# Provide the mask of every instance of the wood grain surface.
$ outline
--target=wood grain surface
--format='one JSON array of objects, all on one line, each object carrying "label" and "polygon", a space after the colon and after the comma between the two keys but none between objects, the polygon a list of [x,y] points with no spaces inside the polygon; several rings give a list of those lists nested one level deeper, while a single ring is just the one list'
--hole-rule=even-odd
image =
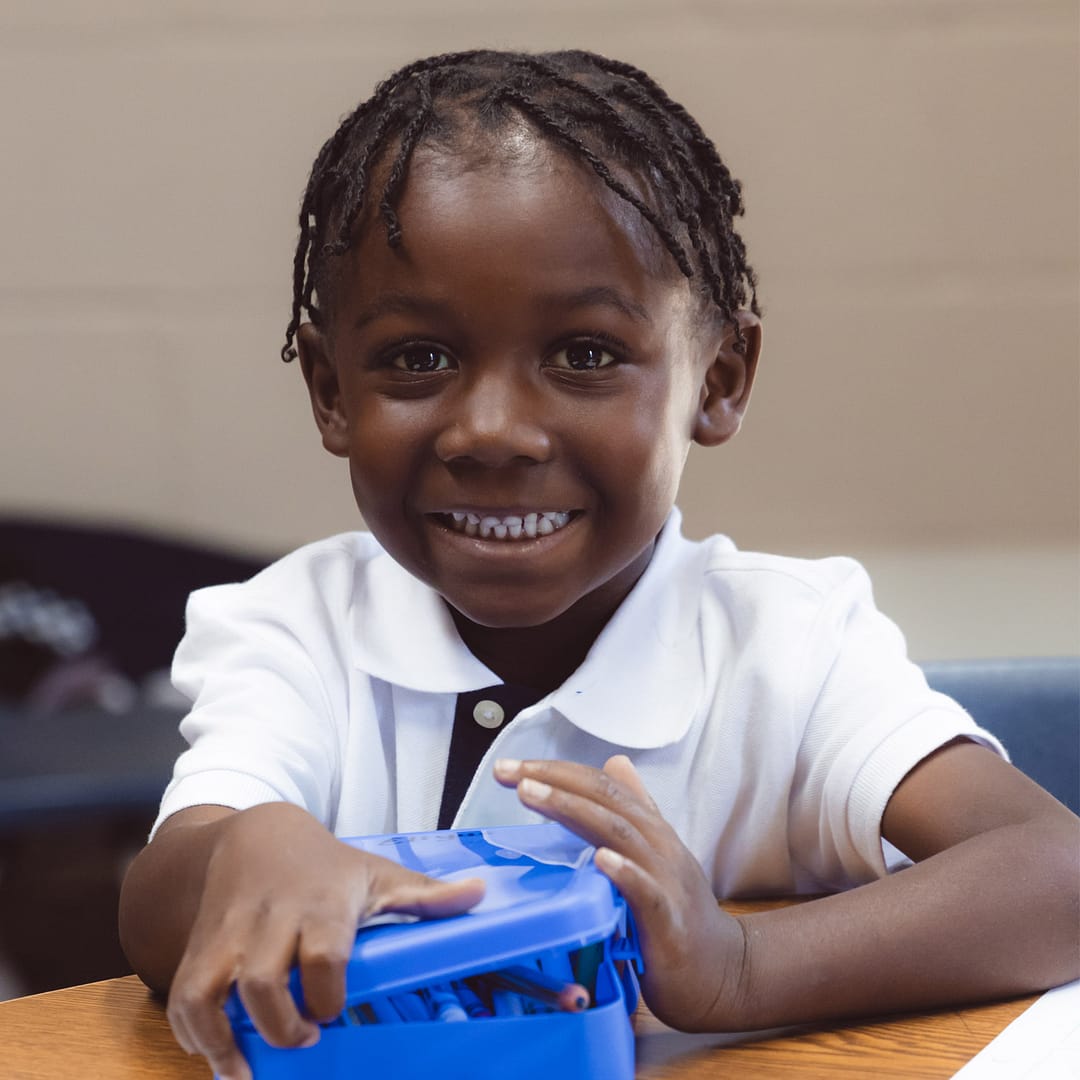
[{"label": "wood grain surface", "polygon": [[[642,1008],[636,1016],[638,1076],[644,1080],[720,1080],[724,1078],[857,1078],[935,1080],[950,1077],[1036,999],[1035,995],[1008,1002],[846,1024],[806,1027],[736,1035],[689,1035],[667,1028]],[[201,1059],[188,1057],[174,1041],[162,1006],[135,976],[129,976],[0,1003],[0,1076],[10,1080],[206,1080],[211,1072]],[[734,913],[765,910],[791,901],[770,901],[723,905]]]},{"label": "wood grain surface", "polygon": [[202,1059],[187,1056],[173,1039],[163,1007],[134,975],[0,1003],[0,1075],[13,1080],[151,1080],[206,1080],[212,1074]]}]

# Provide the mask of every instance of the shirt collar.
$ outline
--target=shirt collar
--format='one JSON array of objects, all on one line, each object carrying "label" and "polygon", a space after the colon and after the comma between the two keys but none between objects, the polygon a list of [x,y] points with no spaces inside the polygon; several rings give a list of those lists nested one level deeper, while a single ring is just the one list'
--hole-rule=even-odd
[{"label": "shirt collar", "polygon": [[599,636],[579,669],[546,700],[579,729],[613,744],[633,749],[656,748],[678,741],[688,730],[700,703],[705,678],[697,629],[705,547],[682,537],[680,512],[674,508],[658,539],[649,566]]},{"label": "shirt collar", "polygon": [[[674,508],[662,531],[648,567],[595,642],[578,671],[533,708],[552,707],[579,729],[620,747],[658,748],[681,739],[693,721],[705,677],[696,633],[705,547],[681,536],[681,514]],[[359,569],[353,606],[355,665],[374,677],[420,692],[461,693],[500,683],[500,679],[466,648],[441,597],[381,552]]]},{"label": "shirt collar", "polygon": [[457,632],[447,606],[438,593],[406,571],[382,549],[358,568],[353,597],[354,665],[373,677],[410,689],[434,693],[459,693],[499,683],[500,679],[467,649]]}]

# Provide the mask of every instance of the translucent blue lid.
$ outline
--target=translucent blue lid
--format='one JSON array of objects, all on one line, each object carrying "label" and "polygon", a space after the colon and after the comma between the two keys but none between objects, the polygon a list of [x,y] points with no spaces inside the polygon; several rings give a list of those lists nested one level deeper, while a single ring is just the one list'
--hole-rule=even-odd
[{"label": "translucent blue lid", "polygon": [[405,834],[346,840],[351,846],[391,859],[406,867],[446,881],[478,877],[486,882],[485,898],[468,913],[447,918],[421,921],[393,916],[378,917],[360,927],[347,970],[347,1000],[351,1003],[373,993],[385,993],[500,967],[525,954],[574,949],[609,937],[625,918],[623,901],[592,861],[593,848],[555,822],[534,825]]},{"label": "translucent blue lid", "polygon": [[[510,965],[519,959],[556,951],[567,952],[619,935],[628,937],[626,958],[637,959],[636,941],[623,898],[593,864],[593,848],[555,822],[532,825],[403,834],[345,839],[351,846],[386,858],[431,877],[447,880],[480,877],[486,884],[484,899],[468,913],[445,918],[424,920],[392,914],[377,916],[360,926],[346,971],[346,1003],[349,1007],[368,998],[465,977]],[[250,1024],[234,986],[225,1010],[235,1024]],[[302,1008],[303,1000],[298,970],[293,969],[289,988]]]}]

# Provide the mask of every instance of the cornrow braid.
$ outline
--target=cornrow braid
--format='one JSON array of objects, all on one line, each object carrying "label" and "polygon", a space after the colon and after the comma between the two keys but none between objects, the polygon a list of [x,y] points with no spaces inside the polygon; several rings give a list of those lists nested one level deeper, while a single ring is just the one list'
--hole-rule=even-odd
[{"label": "cornrow braid", "polygon": [[588,57],[602,70],[626,81],[613,87],[614,91],[632,99],[666,129],[672,150],[685,164],[685,150],[680,139],[671,127],[671,118],[676,118],[685,126],[688,143],[694,152],[699,168],[687,170],[690,177],[700,176],[705,180],[711,201],[721,215],[725,227],[716,231],[728,250],[727,270],[743,272],[733,277],[737,285],[736,296],[739,305],[749,302],[752,311],[760,315],[756,294],[757,278],[745,261],[745,246],[734,227],[734,219],[744,213],[740,182],[732,177],[714,145],[691,114],[681,105],[673,100],[647,73],[627,63],[585,53],[575,53]]},{"label": "cornrow braid", "polygon": [[387,241],[392,248],[400,245],[401,233],[400,223],[393,207],[393,202],[403,183],[407,166],[413,150],[420,138],[432,112],[432,104],[430,92],[430,76],[420,75],[417,80],[421,106],[402,134],[399,151],[386,181],[380,203],[380,210],[387,227]]},{"label": "cornrow braid", "polygon": [[502,90],[500,96],[514,102],[523,114],[534,119],[542,129],[552,134],[562,143],[583,157],[603,181],[614,191],[637,209],[656,230],[686,277],[692,279],[694,271],[679,241],[655,212],[616,178],[607,165],[564,125],[547,112],[540,104],[525,94],[508,87]]},{"label": "cornrow braid", "polygon": [[[281,354],[286,361],[296,357],[295,339],[304,311],[319,326],[332,293],[334,261],[352,249],[358,220],[369,203],[372,172],[385,162],[386,174],[375,204],[391,248],[401,244],[403,232],[396,208],[416,148],[434,140],[451,147],[470,122],[486,134],[500,131],[515,115],[565,154],[578,159],[649,224],[679,269],[735,328],[739,347],[745,346],[735,315],[744,306],[758,314],[757,281],[734,221],[744,213],[741,188],[698,123],[647,74],[632,65],[580,50],[541,54],[476,50],[443,54],[411,62],[379,83],[370,97],[347,116],[316,157],[299,211],[299,238],[293,261],[292,309]],[[645,181],[650,198],[644,199],[619,177],[629,172]]]},{"label": "cornrow braid", "polygon": [[[564,76],[548,63],[538,57],[527,57],[517,62],[537,72],[572,94],[582,94],[596,105],[599,112],[615,131],[642,150],[645,156],[651,159],[673,193],[677,216],[685,221],[693,249],[701,251],[700,221],[696,213],[686,202],[680,192],[680,184],[665,161],[663,151],[648,137],[647,133],[634,127],[610,102],[605,96],[588,85]],[[670,126],[662,130],[669,135],[673,133]],[[672,149],[678,155],[677,147],[672,145]],[[685,152],[681,161],[686,163]]]}]

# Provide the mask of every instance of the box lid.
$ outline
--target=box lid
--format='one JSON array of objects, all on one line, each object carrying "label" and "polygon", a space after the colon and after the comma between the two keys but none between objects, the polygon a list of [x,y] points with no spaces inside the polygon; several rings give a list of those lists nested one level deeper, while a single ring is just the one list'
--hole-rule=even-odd
[{"label": "box lid", "polygon": [[[497,969],[549,951],[570,951],[611,937],[617,932],[628,937],[626,958],[636,958],[636,942],[623,899],[593,864],[593,848],[557,823],[347,838],[346,843],[432,877],[448,881],[479,876],[486,886],[484,899],[467,914],[427,920],[393,914],[377,916],[360,926],[346,971],[346,1002],[349,1007],[367,999]],[[234,987],[225,1009],[234,1023],[250,1023]],[[303,1005],[299,974],[294,968],[289,982],[293,996]]]},{"label": "box lid", "polygon": [[531,825],[393,835],[345,840],[352,846],[391,859],[406,867],[445,881],[479,876],[486,884],[485,898],[468,913],[443,919],[424,920],[390,915],[373,919],[360,928],[347,969],[347,1000],[351,1004],[372,993],[384,993],[494,969],[521,958],[553,950],[571,950],[607,938],[625,923],[625,905],[609,881],[594,867],[593,848],[555,822]]}]

